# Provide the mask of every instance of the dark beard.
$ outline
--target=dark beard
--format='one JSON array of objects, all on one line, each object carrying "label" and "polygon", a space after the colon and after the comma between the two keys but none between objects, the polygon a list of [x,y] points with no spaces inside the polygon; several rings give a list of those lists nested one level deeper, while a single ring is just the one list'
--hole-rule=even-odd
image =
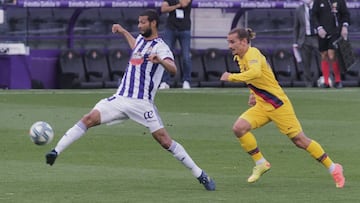
[{"label": "dark beard", "polygon": [[150,37],[152,34],[152,30],[151,29],[147,29],[144,33],[141,33],[142,36],[146,38]]}]

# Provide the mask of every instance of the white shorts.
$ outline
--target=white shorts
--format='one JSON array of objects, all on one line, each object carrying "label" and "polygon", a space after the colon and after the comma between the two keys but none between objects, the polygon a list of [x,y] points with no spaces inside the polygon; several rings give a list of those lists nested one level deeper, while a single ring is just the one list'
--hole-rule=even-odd
[{"label": "white shorts", "polygon": [[119,122],[124,121],[130,119],[148,128],[151,133],[152,133],[164,127],[161,119],[158,113],[156,106],[152,103],[146,100],[136,99],[121,96],[117,95],[113,95],[112,97],[106,98],[101,100],[95,105],[93,109],[99,110],[101,119],[101,124],[108,124],[114,122]]}]

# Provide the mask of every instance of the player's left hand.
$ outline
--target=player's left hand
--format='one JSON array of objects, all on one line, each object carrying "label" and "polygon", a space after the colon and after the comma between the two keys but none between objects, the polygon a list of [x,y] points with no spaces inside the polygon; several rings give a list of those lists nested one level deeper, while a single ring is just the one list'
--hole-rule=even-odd
[{"label": "player's left hand", "polygon": [[341,32],[341,36],[346,40],[347,40],[348,34],[348,28],[345,26],[343,26]]}]

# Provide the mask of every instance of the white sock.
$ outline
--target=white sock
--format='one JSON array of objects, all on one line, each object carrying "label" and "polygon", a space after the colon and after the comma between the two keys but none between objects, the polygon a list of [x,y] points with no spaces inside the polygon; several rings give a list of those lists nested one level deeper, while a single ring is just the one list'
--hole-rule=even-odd
[{"label": "white sock", "polygon": [[328,169],[329,173],[332,174],[335,169],[335,165],[333,162]]},{"label": "white sock", "polygon": [[262,158],[254,163],[257,165],[258,165],[262,164],[266,162],[266,159],[264,158]]},{"label": "white sock", "polygon": [[87,129],[85,125],[82,121],[80,121],[67,131],[57,144],[55,148],[56,152],[59,154],[63,151],[71,144],[81,137],[83,135],[84,135]]},{"label": "white sock", "polygon": [[192,173],[196,178],[200,176],[202,172],[202,169],[198,167],[192,159],[188,154],[181,144],[180,144],[173,140],[171,145],[168,150],[168,151],[172,153],[175,158],[181,162],[186,167],[191,170]]}]

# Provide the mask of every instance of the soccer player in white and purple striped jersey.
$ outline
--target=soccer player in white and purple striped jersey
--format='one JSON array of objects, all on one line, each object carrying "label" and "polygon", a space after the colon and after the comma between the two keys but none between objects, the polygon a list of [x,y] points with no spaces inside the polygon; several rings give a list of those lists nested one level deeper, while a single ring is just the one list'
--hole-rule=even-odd
[{"label": "soccer player in white and purple striped jersey", "polygon": [[149,129],[156,141],[192,172],[192,173],[207,190],[215,190],[215,183],[192,159],[181,144],[172,139],[164,127],[154,102],[154,98],[165,69],[174,75],[177,69],[175,64],[173,55],[169,48],[158,35],[158,27],[159,17],[156,11],[150,9],[143,12],[139,17],[138,26],[140,33],[135,39],[125,28],[118,24],[114,24],[112,28],[112,33],[117,33],[124,36],[128,42],[132,50],[132,54],[126,71],[116,93],[109,97],[99,101],[90,112],[82,117],[73,127],[69,129],[50,152],[46,154],[46,164],[53,165],[57,157],[61,153],[70,145],[86,133],[89,128],[99,125],[113,123],[130,119],[141,124]]}]

